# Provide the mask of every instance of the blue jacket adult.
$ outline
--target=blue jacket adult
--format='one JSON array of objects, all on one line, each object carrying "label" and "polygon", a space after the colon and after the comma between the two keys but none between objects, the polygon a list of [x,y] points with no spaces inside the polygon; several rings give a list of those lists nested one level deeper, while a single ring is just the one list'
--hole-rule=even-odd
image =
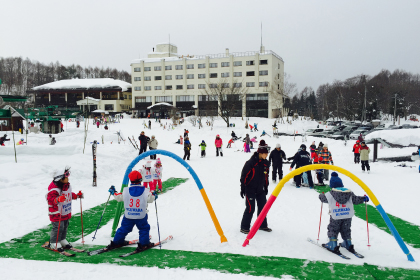
[{"label": "blue jacket adult", "polygon": [[296,164],[296,168],[301,168],[299,167],[305,166],[311,164],[311,158],[309,153],[305,150],[300,150],[299,152],[295,154],[291,167],[292,169]]}]

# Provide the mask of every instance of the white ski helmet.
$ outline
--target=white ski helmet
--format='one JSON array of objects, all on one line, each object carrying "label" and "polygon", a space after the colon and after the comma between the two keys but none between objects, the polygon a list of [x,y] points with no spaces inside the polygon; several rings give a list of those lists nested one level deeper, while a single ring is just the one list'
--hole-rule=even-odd
[{"label": "white ski helmet", "polygon": [[53,177],[53,181],[57,182],[66,177],[69,177],[70,175],[70,166],[66,166],[64,169],[64,173],[62,170],[57,170],[59,169],[54,170],[52,175]]},{"label": "white ski helmet", "polygon": [[152,164],[151,165],[151,161],[147,161],[145,165],[146,168],[151,168]]}]

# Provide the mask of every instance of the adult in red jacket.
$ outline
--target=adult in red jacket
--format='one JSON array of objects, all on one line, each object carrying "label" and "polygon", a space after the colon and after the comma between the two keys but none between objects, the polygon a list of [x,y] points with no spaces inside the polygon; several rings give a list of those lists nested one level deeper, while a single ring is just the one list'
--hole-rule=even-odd
[{"label": "adult in red jacket", "polygon": [[357,140],[353,147],[354,157],[354,163],[356,164],[360,163],[360,149],[361,147],[360,142],[361,141]]},{"label": "adult in red jacket", "polygon": [[216,150],[216,156],[219,156],[219,151],[222,158],[223,157],[222,146],[223,143],[221,138],[220,137],[218,133],[216,136],[215,142]]},{"label": "adult in red jacket", "polygon": [[84,197],[81,191],[77,194],[73,193],[68,178],[70,175],[70,167],[66,167],[64,171],[65,172],[55,171],[53,175],[53,180],[48,188],[48,192],[46,196],[48,204],[49,217],[52,224],[52,228],[50,236],[49,246],[55,249],[55,245],[57,242],[57,250],[62,251],[65,249],[69,249],[72,247],[66,239],[67,230],[71,216],[72,200],[79,198],[84,198]]}]

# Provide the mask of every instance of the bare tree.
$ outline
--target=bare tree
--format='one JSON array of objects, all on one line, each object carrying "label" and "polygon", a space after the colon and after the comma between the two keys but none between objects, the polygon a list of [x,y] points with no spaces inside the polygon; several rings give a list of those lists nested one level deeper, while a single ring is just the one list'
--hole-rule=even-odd
[{"label": "bare tree", "polygon": [[197,116],[193,115],[192,114],[189,118],[189,122],[194,126],[192,127],[195,127],[197,123]]},{"label": "bare tree", "polygon": [[[231,117],[238,116],[242,115],[241,111],[242,102],[245,97],[249,89],[242,87],[243,82],[239,83],[234,80],[232,84],[228,83],[226,79],[218,81],[220,82],[216,83],[207,83],[207,87],[203,91],[208,98],[208,100],[217,101],[217,115],[221,117],[226,123],[229,128],[229,122]],[[238,114],[237,110],[240,110],[239,115]]]}]

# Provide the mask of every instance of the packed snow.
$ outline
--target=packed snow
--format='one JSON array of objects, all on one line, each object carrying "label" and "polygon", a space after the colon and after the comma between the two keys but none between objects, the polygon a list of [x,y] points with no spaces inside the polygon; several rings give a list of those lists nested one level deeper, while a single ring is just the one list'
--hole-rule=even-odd
[{"label": "packed snow", "polygon": [[130,83],[123,81],[110,78],[93,78],[89,79],[66,79],[49,83],[39,86],[33,88],[33,90],[44,90],[77,89],[84,88],[89,89],[96,88],[94,89],[101,88],[105,89],[108,88],[120,87],[124,93],[126,91],[132,87]]},{"label": "packed snow", "polygon": [[[161,236],[173,235],[175,239],[163,247],[169,250],[183,250],[203,252],[223,252],[259,256],[276,256],[361,265],[367,263],[381,266],[420,269],[419,262],[409,262],[392,235],[370,225],[370,250],[367,246],[366,222],[354,216],[352,226],[352,238],[356,250],[366,257],[361,259],[344,260],[307,242],[308,236],[316,240],[321,206],[316,191],[305,188],[296,189],[291,182],[287,182],[268,214],[268,226],[274,230],[270,233],[258,231],[247,247],[241,247],[246,236],[239,231],[245,202],[240,196],[240,176],[243,165],[252,155],[243,152],[243,141],[236,141],[230,149],[225,148],[232,131],[243,138],[246,133],[266,141],[272,148],[279,142],[287,157],[292,157],[302,143],[302,136],[260,137],[263,130],[272,136],[272,126],[275,119],[250,118],[249,124],[258,123],[259,132],[251,132],[245,128],[245,121],[240,118],[230,119],[236,126],[227,128],[221,119],[216,120],[213,129],[206,125],[201,129],[187,121],[172,130],[164,130],[153,118],[151,130],[143,128],[144,119],[131,119],[127,115],[120,123],[110,124],[108,130],[94,126],[90,120],[86,146],[85,148],[83,124],[77,129],[75,122],[66,122],[64,126],[65,133],[54,135],[58,143],[50,147],[48,134],[28,134],[28,145],[16,146],[17,164],[15,160],[12,141],[6,143],[6,147],[0,147],[0,189],[3,194],[0,198],[1,209],[7,209],[7,214],[0,215],[0,243],[24,235],[49,224],[45,196],[54,169],[71,166],[70,182],[74,192],[82,191],[85,195],[83,206],[85,210],[107,201],[109,186],[114,185],[119,189],[127,166],[138,154],[128,140],[118,145],[116,132],[120,131],[124,138],[135,135],[136,140],[143,129],[149,137],[154,134],[159,143],[158,149],[168,150],[183,157],[183,146],[175,143],[187,128],[192,146],[190,164],[202,182],[228,242],[222,245],[197,186],[187,170],[173,159],[160,155],[164,167],[163,181],[170,177],[191,178],[187,182],[160,196],[157,201]],[[305,143],[308,149],[312,141],[328,143],[335,165],[346,169],[360,178],[374,193],[386,212],[420,226],[417,204],[420,193],[418,168],[397,167],[395,162],[371,162],[371,174],[362,173],[361,166],[353,162],[353,141],[346,141],[308,137]],[[208,270],[192,271],[181,269],[165,269],[134,267],[123,267],[124,271],[140,272],[146,277],[158,276],[164,279],[252,279],[247,275],[230,275]],[[51,263],[9,259],[0,259],[0,273],[7,276],[16,275],[22,278],[43,279],[46,271],[51,271]],[[83,278],[88,271],[91,279],[114,279],[120,275],[120,268],[114,265],[99,265],[66,263],[66,271],[71,271]],[[301,120],[288,124],[278,124],[279,131],[298,132],[317,127],[318,122]],[[86,244],[107,245],[110,241],[112,221],[99,230],[93,243],[90,235],[85,237]],[[98,139],[97,162],[98,187],[92,187],[92,152],[91,143]],[[149,222],[153,239],[157,239],[156,215],[154,205],[149,205]],[[321,242],[327,242],[328,207],[325,203],[322,217]],[[340,175],[345,187],[352,189],[356,195],[365,195],[364,191],[349,178]],[[214,142],[217,133],[223,140],[223,157],[216,157]],[[415,152],[416,148],[390,149],[384,147],[378,154],[386,153]],[[204,139],[207,144],[207,156],[200,159],[198,146]],[[420,260],[420,250],[407,246],[416,261]],[[393,130],[395,139],[408,138],[401,130]],[[410,137],[420,144],[416,134],[420,130],[412,129]],[[136,239],[138,231],[134,230],[126,239]],[[270,174],[269,195],[277,185],[272,183]],[[289,173],[289,164],[284,164],[283,169],[284,174]],[[142,160],[135,168],[140,168],[147,160]],[[407,162],[407,165],[418,166],[418,162]],[[23,136],[15,133],[15,142]],[[169,124],[169,120],[161,120],[162,124]],[[73,213],[78,213],[78,207],[73,207]],[[106,144],[101,143],[102,134]],[[252,224],[257,217],[255,212]],[[67,275],[63,272],[59,277]],[[26,211],[30,204],[30,211]]]}]

